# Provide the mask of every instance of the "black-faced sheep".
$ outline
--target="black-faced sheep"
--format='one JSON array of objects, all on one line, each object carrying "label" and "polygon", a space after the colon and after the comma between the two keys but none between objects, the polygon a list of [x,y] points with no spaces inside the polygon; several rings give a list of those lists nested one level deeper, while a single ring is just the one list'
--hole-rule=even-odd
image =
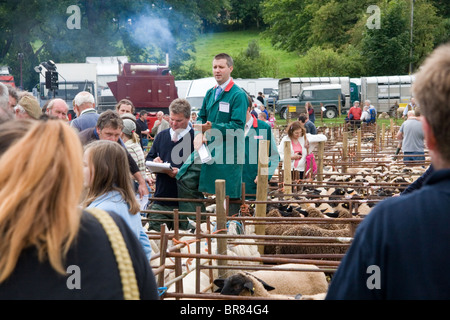
[{"label": "black-faced sheep", "polygon": [[315,295],[321,293],[326,293],[328,289],[328,284],[325,274],[320,271],[281,271],[272,269],[301,268],[315,269],[320,270],[316,265],[288,264],[279,265],[267,270],[260,270],[252,272],[240,272],[225,279],[217,279],[213,282],[219,289],[215,291],[225,295],[233,295],[263,297],[269,297],[285,299],[291,299],[299,295]]},{"label": "black-faced sheep", "polygon": [[273,210],[277,210],[282,217],[301,217],[304,212],[303,212],[299,206],[288,205],[278,204],[280,203],[276,203],[274,204],[268,204],[267,207],[267,212],[269,212]]},{"label": "black-faced sheep", "polygon": [[[324,220],[324,223],[278,224],[271,224],[266,227],[266,235],[296,236],[327,237],[339,238],[346,244],[350,242],[353,235],[354,227],[347,223],[343,224],[326,223]],[[265,254],[342,254],[346,252],[348,246],[330,244],[326,245],[321,244],[295,245],[277,245],[266,245],[264,250]],[[349,218],[353,217],[350,212],[340,205],[334,208],[333,216],[339,218]],[[318,208],[309,207],[305,209],[308,217],[318,217],[323,216]],[[266,215],[274,217],[280,216],[278,210],[272,210]]]},{"label": "black-faced sheep", "polygon": [[[330,218],[325,217],[317,208],[310,206],[305,209],[305,216],[312,217],[324,218],[324,223],[314,223],[290,224],[286,223],[270,224],[266,226],[266,235],[295,236],[333,237],[352,238],[353,227],[347,223],[343,224],[327,223],[325,220]],[[306,246],[298,245],[265,245],[264,250],[264,254],[283,254],[334,253],[345,253],[348,247],[344,246],[329,245],[327,246],[314,246],[310,245]],[[354,216],[340,204],[334,210],[331,216],[338,218],[350,218]],[[269,217],[282,217],[278,210],[272,210],[266,215]]]}]

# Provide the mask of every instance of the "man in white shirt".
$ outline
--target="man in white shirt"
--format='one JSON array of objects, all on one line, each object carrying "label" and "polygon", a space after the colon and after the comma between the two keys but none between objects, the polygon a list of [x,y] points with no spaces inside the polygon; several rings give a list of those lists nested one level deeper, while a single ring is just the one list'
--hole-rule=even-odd
[{"label": "man in white shirt", "polygon": [[[183,164],[187,157],[191,154],[193,150],[194,130],[189,124],[191,113],[191,108],[189,102],[184,99],[175,99],[169,107],[170,115],[170,128],[163,130],[157,135],[145,160],[160,163],[170,163],[172,169],[160,173],[156,173],[156,180],[154,198],[178,198],[178,194],[177,181],[175,177],[179,169]],[[159,231],[161,223],[166,223],[169,228],[173,228],[173,216],[161,214],[150,214],[149,228],[153,230]],[[163,201],[155,200],[149,207],[150,210],[165,211],[172,211],[178,208],[178,201]],[[179,227],[182,229],[188,229],[189,225],[186,218],[184,221],[180,221]],[[163,221],[158,221],[155,219],[163,219]],[[180,216],[180,220],[184,217]]]}]

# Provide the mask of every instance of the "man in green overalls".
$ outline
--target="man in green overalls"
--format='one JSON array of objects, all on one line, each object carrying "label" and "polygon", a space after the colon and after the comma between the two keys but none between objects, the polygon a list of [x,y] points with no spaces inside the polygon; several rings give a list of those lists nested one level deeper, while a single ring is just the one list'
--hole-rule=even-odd
[{"label": "man in green overalls", "polygon": [[[208,90],[205,97],[194,128],[195,132],[194,145],[195,150],[180,169],[176,177],[178,182],[178,198],[203,199],[205,193],[215,194],[215,180],[220,179],[226,180],[226,195],[232,199],[239,199],[241,195],[242,172],[244,160],[244,128],[248,102],[246,93],[234,83],[231,74],[233,70],[233,60],[228,54],[222,53],[215,56],[213,60],[213,74],[217,82],[216,86]],[[180,201],[179,206],[180,211],[194,212],[199,203]],[[202,145],[206,146],[207,150],[210,154],[211,160],[200,160],[203,153]],[[229,215],[239,213],[239,204],[234,204],[230,206]],[[202,212],[204,207],[202,204]]]},{"label": "man in green overalls", "polygon": [[246,125],[244,130],[245,136],[245,162],[243,172],[243,181],[245,185],[246,200],[254,200],[257,189],[257,185],[256,182],[258,174],[259,141],[264,140],[270,141],[268,159],[269,160],[268,167],[268,179],[270,180],[275,171],[278,166],[280,159],[276,142],[275,141],[271,126],[267,123],[261,120],[256,119],[251,113],[252,102],[250,97],[249,105],[247,109]]}]

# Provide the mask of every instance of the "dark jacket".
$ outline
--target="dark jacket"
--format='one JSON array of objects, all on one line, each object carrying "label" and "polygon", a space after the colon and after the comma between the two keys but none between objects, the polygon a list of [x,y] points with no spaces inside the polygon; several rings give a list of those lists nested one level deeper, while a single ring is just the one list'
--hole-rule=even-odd
[{"label": "dark jacket", "polygon": [[[21,254],[13,273],[7,280],[0,284],[0,299],[13,300],[110,300],[124,299],[121,280],[115,256],[108,238],[103,228],[96,218],[89,213],[83,212],[78,235],[67,255],[65,266],[78,266],[79,282],[81,288],[69,288],[68,284],[77,283],[69,278],[73,275],[75,279],[76,271],[68,272],[66,277],[56,273],[47,260],[43,262],[39,261],[35,247],[28,247]],[[123,236],[129,251],[135,272],[141,299],[149,299],[158,300],[158,296],[156,282],[150,266],[140,243],[123,219],[114,213],[111,213]]]},{"label": "dark jacket", "polygon": [[[194,149],[193,145],[194,133],[193,128],[181,139],[177,142],[173,142],[170,135],[170,129],[165,129],[156,136],[151,148],[146,158],[147,161],[152,161],[158,157],[164,162],[170,163],[172,167],[180,168],[186,159]],[[156,181],[154,197],[174,198],[178,198],[177,184],[177,180],[164,173],[156,173]],[[169,206],[178,206],[178,202],[160,201],[155,200],[154,203]],[[179,152],[176,154],[179,161],[173,158],[173,151],[176,146],[182,146],[187,149],[180,148]]]}]

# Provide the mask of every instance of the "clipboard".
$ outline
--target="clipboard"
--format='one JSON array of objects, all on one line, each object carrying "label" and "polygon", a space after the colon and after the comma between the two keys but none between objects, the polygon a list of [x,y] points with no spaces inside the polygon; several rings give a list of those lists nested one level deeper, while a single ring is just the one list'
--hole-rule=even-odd
[{"label": "clipboard", "polygon": [[151,161],[146,161],[146,167],[153,173],[165,173],[167,170],[171,171],[172,169],[172,168],[171,164],[166,162],[164,163],[159,163]]}]

